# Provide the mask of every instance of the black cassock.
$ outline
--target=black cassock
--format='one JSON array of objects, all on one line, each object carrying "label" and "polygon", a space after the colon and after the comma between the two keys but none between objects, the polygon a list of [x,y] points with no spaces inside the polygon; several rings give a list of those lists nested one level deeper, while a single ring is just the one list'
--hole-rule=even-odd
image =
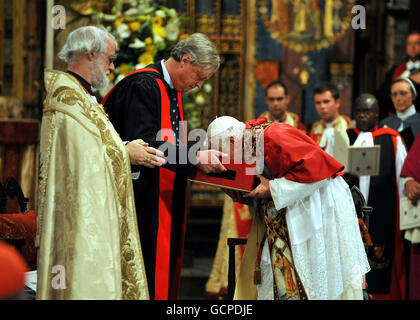
[{"label": "black cassock", "polygon": [[[139,231],[150,295],[151,299],[176,299],[178,295],[185,233],[186,205],[186,192],[187,176],[195,173],[196,168],[186,156],[190,147],[186,142],[186,129],[180,122],[183,118],[181,94],[172,88],[165,82],[160,62],[143,69],[139,69],[128,75],[115,86],[103,100],[104,107],[109,116],[112,123],[123,141],[130,141],[141,138],[152,147],[159,148],[165,152],[165,156],[171,155],[167,164],[152,169],[142,166],[132,166],[132,172],[140,171],[139,179],[133,180],[133,184]],[[163,133],[159,133],[162,129],[168,129]],[[187,160],[180,163],[180,154],[182,159]]]},{"label": "black cassock", "polygon": [[[369,199],[365,199],[368,205],[374,209],[369,221],[369,232],[374,246],[369,247],[367,254],[371,270],[366,276],[367,283],[369,292],[375,294],[388,294],[394,287],[398,289],[395,278],[401,279],[405,272],[403,269],[404,261],[404,256],[402,248],[403,240],[398,224],[399,217],[398,212],[398,198],[399,196],[396,175],[396,138],[399,134],[390,128],[384,128],[373,131],[374,145],[381,145],[380,158],[380,169],[379,176],[372,176],[370,179],[369,194]],[[350,129],[347,131],[351,145],[353,145],[360,133],[358,129]],[[393,278],[392,273],[396,274]]]}]

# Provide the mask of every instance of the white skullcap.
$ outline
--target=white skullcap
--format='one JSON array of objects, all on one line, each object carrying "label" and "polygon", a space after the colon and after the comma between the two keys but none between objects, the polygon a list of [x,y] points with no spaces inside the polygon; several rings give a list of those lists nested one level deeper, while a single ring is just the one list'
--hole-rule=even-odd
[{"label": "white skullcap", "polygon": [[208,140],[211,141],[215,141],[215,139],[220,139],[224,140],[224,139],[232,136],[236,138],[241,139],[243,136],[245,128],[245,123],[241,122],[234,118],[229,116],[223,116],[217,118],[210,123],[207,130]]}]

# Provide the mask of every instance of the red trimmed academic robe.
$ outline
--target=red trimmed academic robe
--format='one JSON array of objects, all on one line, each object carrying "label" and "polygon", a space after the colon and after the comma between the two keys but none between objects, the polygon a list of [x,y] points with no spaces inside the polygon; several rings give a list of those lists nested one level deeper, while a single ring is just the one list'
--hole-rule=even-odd
[{"label": "red trimmed academic robe", "polygon": [[[181,94],[169,86],[164,79],[160,62],[143,69],[139,69],[128,75],[115,86],[103,100],[103,104],[110,117],[110,120],[124,142],[141,138],[151,146],[165,151],[165,156],[173,155],[164,166],[151,169],[143,166],[132,166],[132,172],[140,171],[139,179],[133,180],[133,184],[139,229],[148,284],[151,299],[163,300],[168,299],[177,299],[178,295],[181,272],[186,220],[186,192],[187,176],[194,174],[196,167],[188,161],[188,149],[185,129],[179,121],[183,121]],[[179,160],[181,156],[187,161],[183,165]]]},{"label": "red trimmed academic robe", "polygon": [[[406,286],[405,284],[406,278],[404,254],[404,244],[402,234],[399,227],[399,201],[398,184],[396,176],[396,157],[397,143],[396,139],[399,134],[394,130],[390,128],[380,128],[372,132],[374,144],[381,146],[380,164],[381,163],[379,176],[370,178],[369,197],[366,201],[368,205],[373,207],[373,212],[369,221],[369,232],[373,245],[368,250],[368,257],[371,269],[366,278],[368,289],[374,300],[404,300],[406,295],[405,291]],[[359,129],[350,129],[347,131],[350,141],[352,146],[360,133]]]}]

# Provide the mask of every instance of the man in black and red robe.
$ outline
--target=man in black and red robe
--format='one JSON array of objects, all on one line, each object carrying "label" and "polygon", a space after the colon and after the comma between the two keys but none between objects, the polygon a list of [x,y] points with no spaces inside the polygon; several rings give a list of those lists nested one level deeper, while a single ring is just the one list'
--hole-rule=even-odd
[{"label": "man in black and red robe", "polygon": [[376,299],[404,300],[406,295],[406,275],[404,255],[404,243],[399,226],[399,188],[403,187],[400,177],[401,168],[406,156],[406,149],[398,132],[390,128],[378,128],[379,109],[377,99],[372,94],[363,94],[355,100],[353,111],[356,122],[356,128],[347,131],[351,146],[367,146],[380,145],[380,171],[378,176],[359,176],[358,186],[363,194],[368,205],[374,209],[369,221],[368,229],[373,245],[368,248],[368,257],[371,270],[367,275],[368,292]]},{"label": "man in black and red robe", "polygon": [[149,290],[151,299],[177,299],[182,262],[186,219],[186,190],[187,176],[194,174],[197,167],[207,173],[226,170],[218,160],[219,152],[214,150],[197,151],[187,144],[187,135],[182,106],[181,93],[203,85],[219,68],[220,59],[216,49],[210,40],[203,34],[194,34],[179,43],[172,50],[170,58],[137,70],[128,75],[115,86],[106,96],[102,102],[113,124],[123,141],[130,141],[134,137],[140,137],[152,147],[164,151],[167,164],[159,168],[150,169],[145,167],[132,168],[134,191],[139,230]]}]

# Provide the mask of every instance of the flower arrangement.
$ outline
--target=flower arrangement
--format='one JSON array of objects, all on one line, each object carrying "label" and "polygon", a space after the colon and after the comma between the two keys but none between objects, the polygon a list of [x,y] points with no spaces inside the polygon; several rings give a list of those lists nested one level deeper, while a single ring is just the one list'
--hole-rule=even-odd
[{"label": "flower arrangement", "polygon": [[203,84],[202,89],[195,88],[183,94],[183,109],[187,116],[188,120],[188,129],[190,130],[198,128],[207,128],[210,122],[208,119],[212,113],[212,97],[213,89],[212,84],[210,80]]},{"label": "flower arrangement", "polygon": [[[116,38],[118,46],[118,54],[115,63],[115,71],[109,74],[110,87],[103,90],[100,95],[104,96],[112,87],[128,74],[135,70],[169,57],[173,46],[178,42],[188,37],[188,33],[183,31],[183,22],[189,19],[178,15],[175,9],[167,8],[162,1],[150,0],[116,0],[110,12],[103,12],[104,5],[98,5],[94,14],[97,23],[104,26]],[[202,89],[195,89],[183,94],[184,110],[189,130],[201,127],[207,127],[208,123],[203,122],[211,112],[211,99],[212,85],[209,81],[204,84]],[[107,2],[104,0],[99,0],[99,2]]]},{"label": "flower arrangement", "polygon": [[118,44],[118,56],[115,62],[116,70],[109,75],[110,83],[115,84],[119,81],[126,75],[135,70],[146,66],[159,60],[168,58],[172,47],[179,41],[189,36],[181,32],[182,22],[185,18],[179,17],[175,9],[170,9],[161,4],[161,1],[141,0],[117,0],[112,8],[111,13],[106,13],[98,11],[94,14],[98,23],[103,25],[109,32],[115,36]]}]

